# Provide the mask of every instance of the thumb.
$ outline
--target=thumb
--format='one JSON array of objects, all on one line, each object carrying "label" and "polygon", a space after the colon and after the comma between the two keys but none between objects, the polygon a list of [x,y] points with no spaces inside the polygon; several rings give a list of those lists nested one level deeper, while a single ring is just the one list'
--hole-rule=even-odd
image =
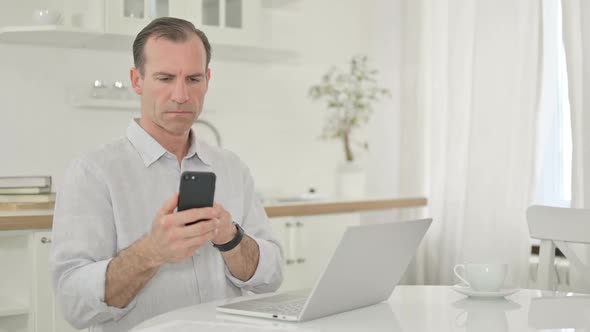
[{"label": "thumb", "polygon": [[177,207],[178,203],[178,193],[174,193],[172,197],[171,197],[167,200],[166,201],[161,208],[159,214],[162,215],[172,214]]}]

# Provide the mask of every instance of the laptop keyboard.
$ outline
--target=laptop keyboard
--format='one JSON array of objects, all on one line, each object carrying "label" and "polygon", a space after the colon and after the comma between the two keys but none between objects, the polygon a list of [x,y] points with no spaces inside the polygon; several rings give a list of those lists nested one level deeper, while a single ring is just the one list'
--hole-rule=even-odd
[{"label": "laptop keyboard", "polygon": [[293,316],[297,316],[301,311],[307,299],[308,298],[302,298],[293,301],[260,306],[257,310],[269,313],[286,315]]}]

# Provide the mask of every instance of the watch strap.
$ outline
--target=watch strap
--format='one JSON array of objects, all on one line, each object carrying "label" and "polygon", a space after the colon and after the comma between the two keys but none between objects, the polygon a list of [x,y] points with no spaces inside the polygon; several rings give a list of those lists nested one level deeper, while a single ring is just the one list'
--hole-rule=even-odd
[{"label": "watch strap", "polygon": [[234,227],[235,226],[237,231],[233,239],[226,243],[218,245],[219,244],[213,244],[213,246],[219,250],[219,251],[224,252],[234,249],[242,240],[244,235],[244,231],[243,230],[239,224],[235,222],[233,222]]}]

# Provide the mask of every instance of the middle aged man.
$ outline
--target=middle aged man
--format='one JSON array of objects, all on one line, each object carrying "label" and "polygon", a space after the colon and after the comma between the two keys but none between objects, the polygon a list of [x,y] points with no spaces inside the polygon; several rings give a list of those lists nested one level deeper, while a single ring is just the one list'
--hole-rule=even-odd
[{"label": "middle aged man", "polygon": [[[58,190],[53,229],[53,244],[50,262],[56,296],[65,317],[76,328],[90,327],[91,331],[127,331],[147,318],[181,307],[241,295],[243,290],[265,292],[277,290],[282,280],[281,248],[274,237],[262,205],[255,195],[253,180],[247,167],[231,152],[204,144],[196,139],[199,133],[191,130],[191,125],[201,113],[211,74],[209,67],[211,49],[206,36],[189,22],[173,18],[161,18],[153,21],[138,34],[133,45],[135,66],[130,73],[133,88],[141,99],[141,118],[132,120],[128,128],[126,137],[91,151],[71,163]],[[215,172],[217,179],[214,207],[175,212],[178,202],[178,188],[181,173],[186,170]],[[188,226],[184,223],[201,219],[210,219]]]}]

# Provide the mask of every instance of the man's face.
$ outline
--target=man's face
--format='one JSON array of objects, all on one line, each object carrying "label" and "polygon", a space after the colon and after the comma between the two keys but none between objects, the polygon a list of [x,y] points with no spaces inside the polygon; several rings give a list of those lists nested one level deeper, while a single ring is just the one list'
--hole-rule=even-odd
[{"label": "man's face", "polygon": [[204,46],[200,39],[195,35],[190,37],[185,42],[175,42],[162,38],[149,38],[144,48],[145,64],[143,77],[136,68],[131,68],[131,78],[133,87],[141,99],[141,109],[142,123],[146,121],[146,125],[157,130],[154,126],[174,136],[185,135],[201,112],[210,77],[210,71],[206,67],[206,54]]}]

